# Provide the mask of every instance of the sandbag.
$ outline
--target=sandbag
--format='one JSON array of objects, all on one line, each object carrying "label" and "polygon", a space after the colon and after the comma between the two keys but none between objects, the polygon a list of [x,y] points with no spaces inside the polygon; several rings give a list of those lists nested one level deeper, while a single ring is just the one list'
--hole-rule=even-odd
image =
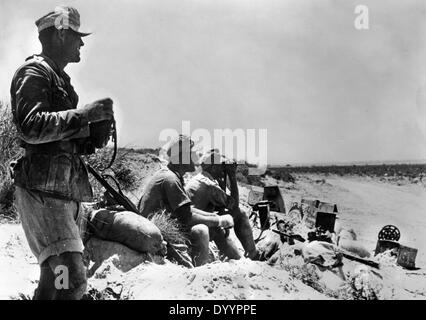
[{"label": "sandbag", "polygon": [[302,253],[306,263],[313,263],[319,266],[329,268],[333,268],[341,265],[343,256],[338,250],[336,246],[332,244],[327,242],[317,241],[313,241],[303,246]]},{"label": "sandbag", "polygon": [[261,239],[257,244],[256,246],[258,250],[261,255],[262,259],[268,259],[274,255],[274,253],[278,251],[282,243],[279,235],[275,233],[270,230],[266,230],[263,234]]},{"label": "sandbag", "polygon": [[123,244],[136,251],[154,253],[164,251],[165,247],[165,243],[163,243],[163,238],[159,229],[149,220],[131,211],[124,211],[118,212],[105,209],[101,209],[92,213],[89,223],[89,227],[92,233],[97,237],[103,240],[114,241]]},{"label": "sandbag", "polygon": [[352,229],[348,229],[344,228],[341,226],[339,226],[339,230],[337,231],[336,229],[336,234],[339,242],[339,239],[353,240],[355,241],[357,240],[357,236],[354,230]]}]

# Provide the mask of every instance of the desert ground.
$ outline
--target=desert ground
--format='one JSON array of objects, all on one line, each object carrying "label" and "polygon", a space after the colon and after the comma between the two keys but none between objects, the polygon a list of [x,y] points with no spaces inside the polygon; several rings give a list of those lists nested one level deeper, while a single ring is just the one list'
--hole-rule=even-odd
[{"label": "desert ground", "polygon": [[[122,246],[116,248],[117,254],[101,258],[101,265],[89,279],[89,297],[93,299],[352,299],[348,281],[340,281],[334,272],[313,270],[297,257],[293,255],[291,246],[283,245],[279,251],[281,262],[274,264],[243,259],[236,261],[215,261],[204,266],[190,269],[165,261],[157,262]],[[262,177],[262,185],[279,185],[287,208],[304,197],[338,204],[338,221],[344,227],[354,229],[358,237],[358,242],[373,254],[380,229],[389,224],[397,226],[401,233],[400,243],[417,249],[416,270],[407,270],[397,265],[389,255],[372,258],[380,262],[380,270],[367,267],[371,276],[370,288],[374,289],[378,299],[426,299],[426,188],[422,181],[399,183],[370,176],[325,174],[321,173],[295,173],[293,183],[268,176]],[[4,221],[0,226],[0,299],[30,299],[37,284],[39,273],[37,262],[30,252],[20,224],[16,222]],[[350,278],[363,267],[360,263],[344,259],[343,271]],[[240,185],[242,202],[246,201],[250,186],[243,183]],[[139,188],[128,194],[134,201],[143,188]],[[102,248],[102,244],[91,243],[92,248]],[[147,170],[142,182],[150,176]],[[159,166],[150,164],[151,169]]]}]

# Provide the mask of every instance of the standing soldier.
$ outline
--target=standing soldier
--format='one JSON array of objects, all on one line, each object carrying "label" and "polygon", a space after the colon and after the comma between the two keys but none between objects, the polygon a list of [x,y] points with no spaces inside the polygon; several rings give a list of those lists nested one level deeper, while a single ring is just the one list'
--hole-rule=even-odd
[{"label": "standing soldier", "polygon": [[[93,129],[96,125],[113,119],[112,100],[108,98],[96,101],[77,110],[78,97],[70,82],[70,77],[63,71],[68,63],[76,63],[80,61],[80,47],[84,45],[82,38],[89,34],[80,32],[80,16],[77,10],[71,7],[57,7],[54,11],[47,14],[36,21],[43,53],[28,57],[25,62],[16,72],[11,83],[11,102],[13,115],[25,153],[15,166],[14,170],[15,192],[15,202],[30,248],[38,260],[41,270],[39,283],[33,299],[81,299],[87,287],[86,271],[82,258],[83,244],[76,221],[80,212],[80,201],[91,201],[92,191],[88,178],[88,173],[80,155],[93,152]],[[63,277],[59,282],[57,276]]]}]

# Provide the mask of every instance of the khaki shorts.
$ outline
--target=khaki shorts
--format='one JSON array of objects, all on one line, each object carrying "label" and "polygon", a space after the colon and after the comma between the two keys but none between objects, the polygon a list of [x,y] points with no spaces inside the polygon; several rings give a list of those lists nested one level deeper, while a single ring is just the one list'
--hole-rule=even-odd
[{"label": "khaki shorts", "polygon": [[81,236],[82,232],[77,224],[81,225],[83,212],[79,202],[54,198],[41,193],[18,187],[16,187],[15,194],[15,203],[29,246],[31,250],[38,260],[38,264],[42,264],[49,256],[59,255],[65,252],[83,252],[84,247]]}]

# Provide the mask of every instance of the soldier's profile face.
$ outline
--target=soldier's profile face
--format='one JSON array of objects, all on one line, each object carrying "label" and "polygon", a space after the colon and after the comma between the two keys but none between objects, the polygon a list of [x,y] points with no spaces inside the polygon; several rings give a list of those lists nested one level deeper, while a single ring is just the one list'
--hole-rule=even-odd
[{"label": "soldier's profile face", "polygon": [[82,40],[81,36],[77,33],[69,29],[66,33],[64,44],[64,54],[67,59],[68,62],[78,62],[81,60],[80,55],[80,47],[84,45],[84,43]]}]

